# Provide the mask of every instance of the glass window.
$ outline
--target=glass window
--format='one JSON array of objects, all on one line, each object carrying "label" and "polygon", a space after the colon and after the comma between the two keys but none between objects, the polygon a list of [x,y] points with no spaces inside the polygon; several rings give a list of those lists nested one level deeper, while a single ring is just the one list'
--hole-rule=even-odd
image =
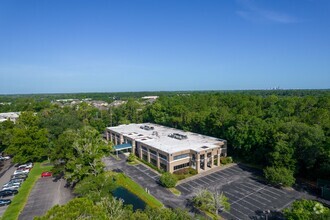
[{"label": "glass window", "polygon": [[183,169],[181,168],[189,167],[189,163],[184,163],[186,164],[182,164],[175,166],[174,165],[174,170]]},{"label": "glass window", "polygon": [[149,152],[152,154],[157,156],[157,152],[153,150],[149,149]]},{"label": "glass window", "polygon": [[167,160],[167,156],[162,154],[159,154],[159,157],[165,160]]},{"label": "glass window", "polygon": [[175,156],[174,155],[174,160],[176,160],[189,157],[189,153],[187,154],[183,154]]}]

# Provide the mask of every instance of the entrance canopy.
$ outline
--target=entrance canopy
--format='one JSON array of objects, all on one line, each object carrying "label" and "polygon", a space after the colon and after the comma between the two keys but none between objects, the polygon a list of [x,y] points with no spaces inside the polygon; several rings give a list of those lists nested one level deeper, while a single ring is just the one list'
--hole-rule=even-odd
[{"label": "entrance canopy", "polygon": [[132,145],[128,143],[124,143],[126,144],[115,145],[114,148],[118,156],[118,151],[126,150],[131,149],[132,149]]}]

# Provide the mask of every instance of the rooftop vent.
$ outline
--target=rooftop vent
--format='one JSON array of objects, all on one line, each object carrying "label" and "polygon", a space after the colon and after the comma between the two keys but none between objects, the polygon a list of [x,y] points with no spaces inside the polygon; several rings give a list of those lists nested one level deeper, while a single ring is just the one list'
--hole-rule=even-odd
[{"label": "rooftop vent", "polygon": [[184,135],[176,133],[171,133],[173,134],[169,134],[168,137],[174,138],[180,140],[187,139],[188,138],[187,135]]},{"label": "rooftop vent", "polygon": [[143,125],[139,127],[142,129],[147,130],[154,130],[154,127],[152,126]]},{"label": "rooftop vent", "polygon": [[210,147],[204,146],[200,147],[204,149],[206,149]]}]

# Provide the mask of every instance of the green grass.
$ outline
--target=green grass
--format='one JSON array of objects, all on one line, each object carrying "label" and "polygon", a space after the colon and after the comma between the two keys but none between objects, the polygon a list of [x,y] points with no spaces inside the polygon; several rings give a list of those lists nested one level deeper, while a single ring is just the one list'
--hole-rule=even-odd
[{"label": "green grass", "polygon": [[152,207],[159,208],[163,207],[163,204],[154,197],[146,192],[142,187],[124,174],[123,173],[119,173],[115,175],[116,181],[116,183],[120,186],[125,188],[137,196],[142,200],[149,206]]},{"label": "green grass", "polygon": [[181,195],[181,192],[175,188],[169,188],[169,189],[174,195],[179,196]]},{"label": "green grass", "polygon": [[11,220],[17,220],[26,203],[29,195],[34,185],[38,179],[41,175],[41,173],[45,171],[49,171],[52,167],[53,166],[44,166],[43,167],[41,163],[35,163],[34,166],[30,172],[28,178],[23,183],[19,190],[19,193],[13,197],[12,202],[8,207],[2,217],[2,219]]}]

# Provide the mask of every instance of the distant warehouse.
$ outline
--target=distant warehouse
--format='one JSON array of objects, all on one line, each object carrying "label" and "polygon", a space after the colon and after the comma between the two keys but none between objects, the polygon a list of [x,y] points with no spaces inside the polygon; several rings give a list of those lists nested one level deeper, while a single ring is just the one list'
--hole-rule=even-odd
[{"label": "distant warehouse", "polygon": [[216,138],[195,133],[180,130],[150,123],[146,123],[142,124],[135,124],[121,125],[114,127],[107,127],[106,138],[114,143],[116,151],[127,149],[129,149],[139,158],[148,162],[161,169],[172,173],[181,169],[190,167],[196,170],[198,173],[206,171],[220,165],[220,157],[226,156],[227,152],[227,144],[226,140]]}]

